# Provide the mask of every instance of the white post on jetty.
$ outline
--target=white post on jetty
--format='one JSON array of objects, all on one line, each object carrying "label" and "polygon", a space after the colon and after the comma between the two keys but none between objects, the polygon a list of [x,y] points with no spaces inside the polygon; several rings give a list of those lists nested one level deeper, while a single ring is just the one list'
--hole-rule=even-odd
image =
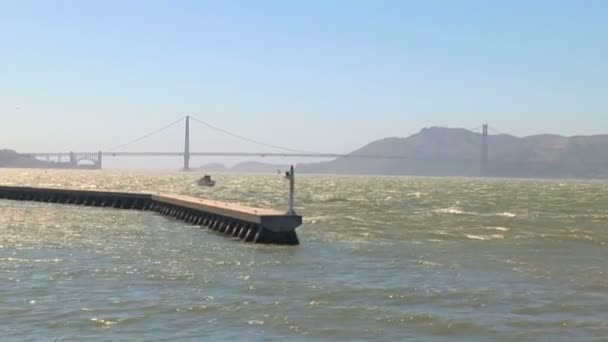
[{"label": "white post on jetty", "polygon": [[290,184],[289,185],[289,209],[287,213],[287,214],[291,215],[295,215],[296,214],[294,208],[294,198],[295,178],[294,168],[292,164],[289,173],[289,180]]}]

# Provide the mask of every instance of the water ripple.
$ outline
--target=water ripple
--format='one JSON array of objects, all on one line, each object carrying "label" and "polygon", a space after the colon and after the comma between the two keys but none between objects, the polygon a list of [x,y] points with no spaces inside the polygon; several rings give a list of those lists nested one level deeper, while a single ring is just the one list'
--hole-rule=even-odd
[{"label": "water ripple", "polygon": [[[304,215],[304,225],[298,229],[302,246],[292,247],[243,244],[194,226],[149,213],[40,203],[0,201],[0,320],[4,340],[237,340],[465,340],[598,340],[608,335],[608,266],[605,262],[608,239],[608,182],[393,177],[299,176],[296,209]],[[286,184],[281,177],[258,175],[217,175],[218,186],[212,190],[194,185],[198,174],[91,171],[0,170],[0,183],[90,189],[172,192],[280,209],[287,207]]]}]

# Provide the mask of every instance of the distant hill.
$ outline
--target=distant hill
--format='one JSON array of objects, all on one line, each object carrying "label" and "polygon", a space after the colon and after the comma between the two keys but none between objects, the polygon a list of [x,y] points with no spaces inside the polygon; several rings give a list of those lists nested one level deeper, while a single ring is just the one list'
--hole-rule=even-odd
[{"label": "distant hill", "polygon": [[[580,136],[569,137],[547,134],[536,135],[520,138],[509,135],[488,135],[488,163],[482,167],[482,135],[465,129],[455,128],[431,127],[405,138],[391,137],[378,140],[350,153],[351,156],[390,156],[395,158],[380,159],[364,158],[338,158],[331,161],[296,165],[299,173],[373,174],[394,175],[444,176],[528,177],[543,178],[608,178],[608,135]],[[228,168],[214,164],[203,167],[208,171],[220,171],[273,173],[277,169],[286,170],[289,166],[252,162],[244,162]]]},{"label": "distant hill", "polygon": [[7,149],[2,149],[0,152],[0,167],[12,167],[19,168],[17,167],[32,168],[40,168],[45,167],[51,165],[51,163],[44,161],[39,160],[35,158],[26,156],[18,153],[16,151]]},{"label": "distant hill", "polygon": [[224,172],[229,171],[229,167],[228,169],[225,165],[218,163],[209,163],[211,164],[206,164],[202,166],[197,167],[193,167],[192,166],[191,171],[200,172]]},{"label": "distant hill", "polygon": [[288,165],[275,164],[267,163],[255,162],[249,161],[251,162],[245,162],[239,163],[231,167],[227,167],[221,164],[213,163],[204,165],[200,167],[193,168],[192,171],[217,172],[228,172],[251,173],[268,173],[266,174],[275,173],[277,169],[283,171],[290,169]]},{"label": "distant hill", "polygon": [[231,170],[237,172],[244,172],[267,173],[275,173],[277,169],[282,170],[286,170],[290,167],[287,165],[273,164],[269,163],[253,162],[242,162],[244,163],[239,163],[232,167]]},{"label": "distant hill", "polygon": [[[354,158],[344,157],[325,162],[302,164],[297,164],[297,172],[302,173],[372,174],[395,175],[445,176],[529,177],[548,178],[608,178],[608,135],[578,136],[569,137],[547,134],[529,136],[521,138],[509,135],[489,135],[488,140],[488,162],[482,167],[482,138],[481,134],[458,128],[431,127],[405,138],[391,137],[374,141],[348,154],[352,156],[390,156],[394,158]],[[220,164],[208,164],[193,170],[207,172],[238,172],[275,173],[278,168],[283,172],[288,169],[289,165],[284,165],[254,162],[243,162],[229,168]],[[0,167],[61,167],[58,164],[39,160],[18,153],[12,150],[0,150]]]},{"label": "distant hill", "polygon": [[335,160],[326,162],[298,165],[298,172],[322,173],[367,174],[441,176],[485,176],[508,177],[550,177],[608,178],[608,135],[566,137],[546,134],[520,138],[508,135],[489,135],[488,140],[488,162],[484,169],[481,164],[482,135],[464,129],[433,127],[426,128],[415,134],[406,138],[387,138],[375,141],[349,154],[352,155],[374,155],[399,156],[400,159],[339,158]]}]

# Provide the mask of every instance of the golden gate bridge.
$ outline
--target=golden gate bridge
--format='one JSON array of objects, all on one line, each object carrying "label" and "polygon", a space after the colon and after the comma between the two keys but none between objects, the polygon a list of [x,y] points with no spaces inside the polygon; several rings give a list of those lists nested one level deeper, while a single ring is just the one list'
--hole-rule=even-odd
[{"label": "golden gate bridge", "polygon": [[[76,168],[101,169],[104,157],[183,157],[183,171],[190,171],[190,157],[277,157],[300,158],[326,158],[330,159],[339,158],[384,159],[417,159],[421,158],[401,155],[346,153],[321,153],[306,151],[259,141],[222,129],[190,115],[186,115],[152,132],[141,136],[126,143],[95,152],[37,152],[23,153],[23,155],[39,158],[43,158],[49,161],[57,162],[57,165]],[[191,121],[223,134],[231,136],[250,143],[282,151],[283,152],[210,152],[190,151],[190,125]],[[177,152],[129,152],[120,150],[131,145],[161,132],[184,121],[184,142],[183,151]],[[482,128],[482,145],[481,158],[474,161],[481,161],[483,165],[487,163],[488,157],[488,124],[470,130],[474,131]]]}]

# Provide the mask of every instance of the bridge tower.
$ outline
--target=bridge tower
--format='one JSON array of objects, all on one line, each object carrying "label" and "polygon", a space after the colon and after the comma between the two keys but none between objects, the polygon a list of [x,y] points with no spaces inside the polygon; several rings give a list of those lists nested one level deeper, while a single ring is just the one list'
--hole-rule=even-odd
[{"label": "bridge tower", "polygon": [[488,154],[488,124],[484,124],[483,126],[482,137],[482,173],[484,176],[487,172]]},{"label": "bridge tower", "polygon": [[186,116],[185,127],[185,134],[184,155],[184,160],[183,171],[189,171],[190,169],[190,149],[189,128],[189,122],[190,116],[188,115]]}]

